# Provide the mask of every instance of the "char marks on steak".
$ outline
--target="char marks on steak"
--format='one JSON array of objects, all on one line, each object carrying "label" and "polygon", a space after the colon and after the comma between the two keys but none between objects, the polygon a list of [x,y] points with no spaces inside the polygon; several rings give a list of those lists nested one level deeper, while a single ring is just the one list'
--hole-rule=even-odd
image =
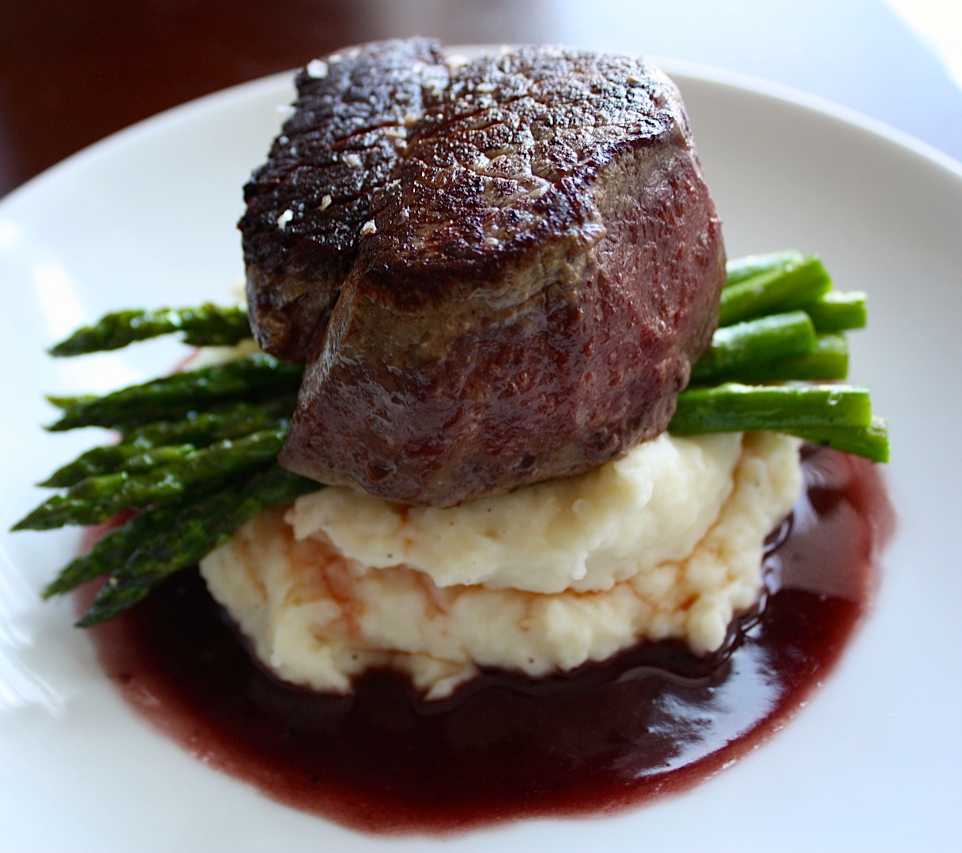
[{"label": "char marks on steak", "polygon": [[[695,359],[706,349],[715,326],[725,260],[719,221],[700,168],[680,96],[667,76],[638,59],[554,48],[526,47],[461,63],[445,63],[439,46],[419,40],[373,44],[326,60],[327,87],[301,73],[297,111],[248,189],[249,212],[242,221],[252,322],[263,347],[284,357],[307,360],[305,375],[281,464],[327,484],[351,484],[381,497],[404,502],[445,506],[589,469],[664,431]],[[319,199],[344,197],[341,173],[329,165],[335,146],[303,147],[297,140],[342,138],[337,101],[325,111],[315,105],[338,90],[333,68],[357,98],[369,80],[371,110],[358,189],[334,214],[318,215]],[[382,103],[386,91],[403,92],[410,110]]]},{"label": "char marks on steak", "polygon": [[425,39],[373,43],[311,64],[295,79],[299,94],[296,110],[273,145],[267,162],[244,188],[247,211],[241,223],[247,275],[247,291],[251,321],[262,348],[288,361],[303,361],[322,338],[338,291],[356,256],[359,233],[369,217],[370,194],[388,180],[411,123],[423,115],[425,94],[447,86],[449,70],[436,43]]}]

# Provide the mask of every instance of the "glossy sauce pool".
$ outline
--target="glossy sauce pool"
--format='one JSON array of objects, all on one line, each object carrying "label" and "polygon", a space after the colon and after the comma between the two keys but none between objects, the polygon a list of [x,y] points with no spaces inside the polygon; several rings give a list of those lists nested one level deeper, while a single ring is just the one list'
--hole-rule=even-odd
[{"label": "glossy sauce pool", "polygon": [[536,681],[504,672],[488,672],[444,702],[424,703],[401,676],[376,671],[359,680],[351,697],[321,696],[280,684],[259,669],[207,594],[195,570],[175,577],[136,610],[92,632],[104,668],[128,702],[175,741],[208,763],[257,787],[276,800],[363,831],[378,833],[446,833],[531,816],[566,816],[610,812],[683,791],[744,755],[785,723],[829,673],[869,605],[877,580],[876,557],[893,523],[878,470],[869,464],[828,450],[805,450],[806,489],[790,520],[769,538],[767,593],[759,612],[744,616],[724,652],[706,660],[695,658],[679,643],[645,644],[601,665],[588,665],[567,676]]}]

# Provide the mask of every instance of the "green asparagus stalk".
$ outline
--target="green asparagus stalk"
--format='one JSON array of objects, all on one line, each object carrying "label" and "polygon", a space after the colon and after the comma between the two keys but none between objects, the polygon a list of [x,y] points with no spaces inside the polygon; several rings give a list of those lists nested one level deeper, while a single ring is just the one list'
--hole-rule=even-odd
[{"label": "green asparagus stalk", "polygon": [[811,255],[800,262],[787,265],[784,269],[777,268],[751,276],[728,286],[723,289],[719,309],[719,327],[773,313],[795,310],[815,301],[830,291],[832,283],[820,260]]},{"label": "green asparagus stalk", "polygon": [[159,448],[189,444],[201,448],[225,439],[236,439],[262,430],[284,428],[295,404],[294,395],[287,395],[258,404],[240,402],[217,407],[205,412],[189,412],[183,419],[150,423],[130,428],[123,435],[123,440],[117,444],[94,447],[58,470],[40,485],[51,488],[67,488],[89,477],[126,470],[138,470],[156,463],[164,457]]},{"label": "green asparagus stalk", "polygon": [[726,265],[726,286],[735,284],[763,273],[769,273],[775,271],[783,271],[802,262],[805,258],[800,252],[792,250],[762,254],[753,254],[728,261]]},{"label": "green asparagus stalk", "polygon": [[873,462],[884,463],[889,462],[889,446],[887,422],[881,418],[873,418],[869,426],[862,428],[853,427],[837,428],[827,426],[821,427],[793,428],[790,433],[806,441],[830,447],[843,452],[863,457]]},{"label": "green asparagus stalk", "polygon": [[286,364],[266,354],[257,353],[221,365],[178,373],[99,397],[49,397],[50,402],[64,411],[60,419],[47,428],[54,432],[89,426],[124,428],[162,419],[185,417],[193,409],[205,409],[216,403],[231,400],[248,400],[252,397],[291,394],[299,387],[303,371],[302,366]]},{"label": "green asparagus stalk", "polygon": [[153,446],[189,442],[201,447],[219,440],[236,438],[264,429],[272,428],[289,418],[295,407],[296,393],[286,391],[275,397],[271,397],[260,402],[249,402],[242,400],[191,411],[181,419],[156,421],[126,428],[123,433],[123,442],[145,442]]},{"label": "green asparagus stalk", "polygon": [[199,500],[146,511],[136,515],[123,526],[111,532],[97,543],[89,553],[74,560],[43,593],[45,597],[62,594],[91,579],[108,574],[108,580],[79,624],[86,627],[109,619],[146,596],[150,590],[171,574],[193,564],[228,539],[239,526],[265,509],[290,502],[299,495],[318,487],[317,483],[272,465],[230,483],[232,487],[207,495]]},{"label": "green asparagus stalk", "polygon": [[862,292],[848,292],[830,291],[818,299],[803,306],[818,332],[825,333],[839,332],[866,327],[867,319],[866,295]]},{"label": "green asparagus stalk", "polygon": [[733,382],[706,388],[691,388],[678,395],[676,412],[669,426],[671,433],[683,435],[738,431],[768,430],[793,434],[796,429],[830,427],[868,428],[871,424],[872,416],[868,389],[856,386],[834,385],[819,386],[803,385],[751,386]]},{"label": "green asparagus stalk", "polygon": [[157,508],[148,508],[134,515],[98,539],[87,553],[73,559],[42,592],[45,599],[66,593],[85,583],[112,572],[124,564],[143,542],[160,530],[165,530],[169,533],[176,532],[174,525],[177,516],[185,506],[181,504],[170,504]]},{"label": "green asparagus stalk", "polygon": [[193,490],[215,486],[239,471],[273,462],[283,446],[287,428],[261,431],[234,441],[224,440],[199,451],[191,445],[167,448],[165,463],[139,471],[126,471],[87,478],[71,487],[63,494],[53,496],[30,513],[15,526],[15,530],[46,530],[68,525],[91,525],[107,520],[122,510],[170,502]]},{"label": "green asparagus stalk", "polygon": [[177,332],[183,333],[183,343],[195,346],[232,346],[252,336],[246,310],[242,306],[220,307],[208,303],[198,307],[179,309],[131,310],[109,313],[94,324],[80,328],[69,337],[48,350],[52,356],[63,357],[119,349],[131,343]]},{"label": "green asparagus stalk", "polygon": [[37,485],[49,488],[68,488],[88,478],[117,472],[130,467],[130,461],[152,447],[149,443],[131,442],[94,447],[55,471],[52,475]]},{"label": "green asparagus stalk", "polygon": [[717,329],[713,336],[710,348],[696,363],[691,373],[691,382],[697,384],[716,384],[720,382],[738,380],[757,365],[808,353],[816,346],[815,328],[807,313],[799,310],[757,318]]},{"label": "green asparagus stalk", "polygon": [[811,349],[798,355],[778,358],[768,361],[761,360],[744,364],[735,375],[731,376],[728,381],[735,381],[746,384],[760,384],[794,381],[842,381],[848,376],[849,350],[847,339],[842,334],[825,334],[816,336],[814,344]]}]

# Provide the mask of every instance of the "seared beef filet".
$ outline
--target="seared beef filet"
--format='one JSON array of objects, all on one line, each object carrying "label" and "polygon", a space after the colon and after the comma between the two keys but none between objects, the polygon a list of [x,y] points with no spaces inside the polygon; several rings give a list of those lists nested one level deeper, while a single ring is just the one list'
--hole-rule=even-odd
[{"label": "seared beef filet", "polygon": [[[525,47],[469,62],[442,64],[440,48],[420,41],[374,45],[324,62],[345,79],[371,82],[369,128],[345,137],[336,104],[326,112],[315,107],[317,84],[301,74],[297,112],[248,190],[249,212],[242,222],[253,323],[262,346],[285,357],[306,359],[307,368],[281,464],[324,483],[350,484],[395,501],[444,506],[583,471],[621,455],[632,445],[665,430],[693,363],[707,346],[715,325],[725,259],[719,220],[701,172],[679,93],[662,73],[638,59],[543,47]],[[328,164],[358,139],[364,155],[351,203],[320,210],[319,200],[345,197],[342,174]],[[407,114],[382,102],[388,89],[405,93]],[[343,139],[310,149],[296,140]],[[338,90],[329,72],[323,98]],[[402,69],[404,53],[423,57]]]}]

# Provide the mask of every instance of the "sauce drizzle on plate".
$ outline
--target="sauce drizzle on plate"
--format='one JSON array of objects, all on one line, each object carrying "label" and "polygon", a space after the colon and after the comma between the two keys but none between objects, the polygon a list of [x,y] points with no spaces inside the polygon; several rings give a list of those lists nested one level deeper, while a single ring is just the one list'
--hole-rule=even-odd
[{"label": "sauce drizzle on plate", "polygon": [[175,576],[135,610],[91,631],[103,666],[128,702],[173,740],[209,764],[254,785],[278,801],[362,831],[376,833],[448,833],[526,817],[609,813],[684,791],[740,758],[783,726],[826,678],[870,605],[877,580],[876,558],[894,523],[879,470],[865,461],[818,447],[803,450],[806,487],[790,519],[771,535],[766,555],[767,589],[760,611],[743,616],[724,651],[707,659],[694,658],[680,643],[644,644],[602,664],[584,666],[571,674],[534,681],[511,673],[487,672],[443,702],[424,703],[403,677],[381,670],[361,677],[351,697],[323,696],[281,684],[259,668],[208,595],[195,570]]}]

